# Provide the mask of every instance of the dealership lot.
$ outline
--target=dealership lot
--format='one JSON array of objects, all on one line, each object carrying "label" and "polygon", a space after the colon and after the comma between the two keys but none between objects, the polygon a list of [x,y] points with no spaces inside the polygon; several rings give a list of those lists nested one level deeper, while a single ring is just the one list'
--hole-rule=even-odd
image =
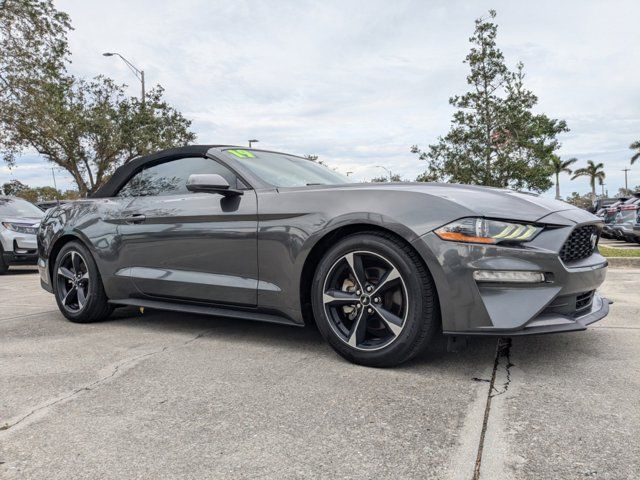
[{"label": "dealership lot", "polygon": [[26,269],[0,278],[0,478],[77,478],[473,478],[476,469],[484,479],[584,478],[615,479],[639,478],[640,463],[640,269],[610,270],[602,291],[615,302],[608,317],[585,332],[515,339],[511,342],[476,338],[448,353],[444,339],[435,340],[431,352],[400,368],[383,370],[359,367],[343,361],[322,341],[317,330],[151,311],[121,310],[110,321],[82,326],[67,322],[57,310],[53,297],[40,289],[36,273]]}]

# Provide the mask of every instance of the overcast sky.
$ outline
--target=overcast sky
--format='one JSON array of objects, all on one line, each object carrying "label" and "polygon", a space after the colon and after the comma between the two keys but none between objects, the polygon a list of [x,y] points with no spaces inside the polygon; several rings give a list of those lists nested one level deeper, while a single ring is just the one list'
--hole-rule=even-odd
[{"label": "overcast sky", "polygon": [[[466,91],[467,66],[463,64],[475,19],[494,7],[498,13],[498,43],[510,67],[521,61],[525,64],[526,86],[539,96],[538,111],[567,121],[572,132],[560,136],[562,157],[578,157],[581,165],[589,159],[605,163],[607,188],[612,194],[624,183],[622,169],[629,165],[629,144],[640,137],[640,1],[621,1],[363,1],[331,0],[315,1],[109,0],[58,0],[58,8],[70,13],[75,30],[69,35],[73,58],[72,72],[82,76],[105,74],[129,86],[130,95],[139,95],[138,81],[118,58],[101,56],[102,51],[118,51],[146,72],[148,87],[158,83],[166,89],[166,98],[192,121],[200,143],[245,144],[248,138],[260,139],[258,146],[298,154],[315,154],[343,172],[352,171],[355,178],[368,179],[385,173],[375,165],[383,165],[411,180],[426,167],[408,149],[413,143],[424,147],[448,131],[452,112],[447,98]],[[14,177],[31,185],[51,185],[50,165],[34,155],[26,155],[11,172],[3,164],[0,168],[0,183]],[[562,178],[562,194],[590,191],[587,178],[571,181]],[[640,185],[640,161],[630,170],[629,186]],[[58,186],[73,187],[68,175],[57,170]]]}]

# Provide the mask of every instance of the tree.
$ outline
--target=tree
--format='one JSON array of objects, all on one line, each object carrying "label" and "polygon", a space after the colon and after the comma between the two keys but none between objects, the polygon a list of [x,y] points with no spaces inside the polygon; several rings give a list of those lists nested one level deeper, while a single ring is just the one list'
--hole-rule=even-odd
[{"label": "tree", "polygon": [[630,149],[634,150],[634,154],[631,158],[630,164],[634,164],[637,159],[640,158],[640,140],[634,142],[630,145]]},{"label": "tree", "polygon": [[381,176],[372,178],[371,182],[375,183],[394,182],[402,182],[404,181],[399,174],[391,174],[390,178],[386,176]]},{"label": "tree", "polygon": [[553,174],[555,175],[556,199],[560,200],[561,198],[560,194],[559,177],[562,172],[570,174],[573,172],[569,167],[576,162],[577,162],[577,158],[573,158],[563,161],[558,155],[552,154],[549,158],[549,165]]},{"label": "tree", "polygon": [[69,53],[67,41],[67,33],[71,28],[69,15],[54,8],[53,0],[2,0],[0,4],[0,87],[0,102],[8,98],[24,95],[24,89],[34,80],[52,79],[64,70],[65,62]]},{"label": "tree", "polygon": [[542,114],[535,114],[531,111],[538,101],[537,97],[524,87],[524,67],[520,62],[514,72],[509,71],[504,61],[504,56],[496,44],[497,26],[493,21],[497,13],[491,9],[489,19],[480,18],[476,20],[474,33],[470,40],[472,47],[465,60],[471,69],[466,81],[471,87],[467,93],[451,97],[448,102],[458,109],[453,115],[451,131],[423,152],[415,144],[410,151],[418,154],[420,159],[428,162],[428,170],[424,176],[452,182],[543,191],[551,187],[550,172],[547,163],[550,157],[560,146],[556,138],[558,134],[568,131],[566,122],[550,118]]},{"label": "tree", "polygon": [[186,144],[194,140],[195,136],[189,129],[191,122],[186,119],[163,99],[163,90],[160,86],[148,92],[143,106],[139,98],[125,96],[125,85],[117,85],[109,78],[97,77],[90,82],[71,76],[63,76],[58,81],[40,84],[34,88],[33,94],[16,103],[9,104],[0,114],[0,122],[7,132],[1,145],[7,162],[11,165],[15,160],[15,155],[25,148],[33,148],[48,160],[65,169],[71,174],[82,196],[93,193],[106,182],[115,169],[122,164],[134,158],[157,150]]},{"label": "tree", "polygon": [[629,189],[625,189],[624,187],[620,187],[618,191],[615,196],[616,197],[630,197],[636,192],[640,192],[640,185],[638,185],[633,188]]},{"label": "tree", "polygon": [[596,180],[600,186],[602,185],[606,176],[603,170],[604,166],[603,163],[596,164],[591,160],[587,160],[587,167],[579,168],[573,172],[572,180],[582,176],[588,176],[592,192],[591,193],[592,199],[596,199]]},{"label": "tree", "polygon": [[190,130],[191,123],[164,100],[162,87],[158,86],[147,93],[144,99],[131,98],[125,94],[124,85],[118,85],[110,79],[100,76],[89,81],[67,74],[68,49],[66,35],[71,26],[67,15],[55,9],[51,0],[5,0],[0,5],[0,31],[2,35],[0,54],[0,79],[6,88],[0,88],[0,153],[11,167],[15,162],[17,155],[28,149],[37,151],[46,159],[68,171],[77,185],[80,195],[85,196],[94,192],[105,182],[119,165],[133,158],[157,150],[186,144],[194,140],[195,136]]},{"label": "tree", "polygon": [[23,183],[18,180],[14,179],[2,185],[0,190],[4,195],[20,197],[34,203],[42,201],[61,200],[68,199],[70,200],[79,198],[78,192],[74,190],[61,191],[49,186],[39,187],[31,187]]},{"label": "tree", "polygon": [[593,202],[592,198],[588,195],[581,195],[577,192],[573,192],[568,198],[567,196],[566,202],[583,209],[588,209],[592,208]]},{"label": "tree", "polygon": [[10,181],[3,184],[2,187],[2,194],[9,196],[19,196],[23,192],[24,192],[30,188],[18,180],[16,179]]}]

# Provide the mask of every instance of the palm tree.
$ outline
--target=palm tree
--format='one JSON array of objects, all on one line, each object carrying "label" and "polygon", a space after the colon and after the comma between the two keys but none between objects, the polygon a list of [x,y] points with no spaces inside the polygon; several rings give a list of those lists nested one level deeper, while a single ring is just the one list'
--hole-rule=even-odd
[{"label": "palm tree", "polygon": [[602,185],[605,178],[605,173],[603,170],[604,166],[603,163],[596,164],[591,160],[587,160],[587,167],[582,168],[578,169],[573,172],[572,180],[578,177],[583,176],[588,176],[590,180],[590,184],[592,191],[592,198],[595,199],[596,197],[596,179],[599,185]]},{"label": "palm tree", "polygon": [[559,156],[555,155],[551,155],[549,161],[549,165],[552,171],[555,176],[556,199],[561,200],[560,192],[559,179],[559,175],[564,172],[570,174],[573,172],[569,167],[578,160],[577,158],[573,158],[563,161]]},{"label": "palm tree", "polygon": [[634,150],[635,152],[633,156],[632,155],[630,164],[634,164],[636,160],[640,159],[640,140],[634,142],[630,145],[630,149]]}]

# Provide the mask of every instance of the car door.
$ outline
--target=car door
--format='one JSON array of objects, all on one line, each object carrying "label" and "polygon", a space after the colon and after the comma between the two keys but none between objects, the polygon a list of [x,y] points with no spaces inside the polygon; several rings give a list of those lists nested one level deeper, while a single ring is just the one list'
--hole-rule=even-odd
[{"label": "car door", "polygon": [[[257,253],[257,202],[254,190],[250,189],[229,169],[211,158],[188,157],[157,164],[135,174],[117,195],[131,197],[131,201],[124,210],[118,232],[121,242],[121,261],[140,295],[162,299],[256,306],[258,276]],[[216,173],[222,175],[232,187],[243,189],[243,195],[225,197],[216,193],[191,193],[185,188],[189,175],[197,173]]]}]

